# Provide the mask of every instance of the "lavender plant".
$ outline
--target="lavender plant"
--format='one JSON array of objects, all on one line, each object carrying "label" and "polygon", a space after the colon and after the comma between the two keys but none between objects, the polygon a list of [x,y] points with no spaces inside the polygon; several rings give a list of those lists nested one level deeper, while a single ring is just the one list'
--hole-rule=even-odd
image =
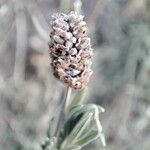
[{"label": "lavender plant", "polygon": [[[91,47],[90,39],[87,35],[86,30],[86,23],[83,16],[78,13],[74,11],[69,12],[71,13],[66,14],[62,13],[58,13],[52,16],[52,22],[51,24],[52,30],[50,34],[51,41],[49,44],[51,60],[51,65],[53,69],[53,73],[56,78],[60,81],[64,83],[67,88],[66,95],[61,107],[60,113],[58,117],[58,121],[55,128],[55,132],[49,130],[47,139],[42,146],[42,150],[79,150],[83,147],[97,138],[101,138],[103,145],[105,145],[105,141],[104,136],[102,132],[102,128],[99,117],[99,114],[105,110],[102,107],[94,104],[80,104],[80,99],[71,101],[70,103],[70,99],[72,90],[83,90],[87,86],[89,81],[92,74],[91,66],[92,64],[92,59],[93,51]],[[77,2],[75,7],[78,7]]]}]

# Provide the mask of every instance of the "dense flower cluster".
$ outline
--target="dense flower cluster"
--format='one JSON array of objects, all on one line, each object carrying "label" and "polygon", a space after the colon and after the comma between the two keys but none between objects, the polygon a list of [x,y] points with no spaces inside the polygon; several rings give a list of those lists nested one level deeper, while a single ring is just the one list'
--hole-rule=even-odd
[{"label": "dense flower cluster", "polygon": [[91,66],[92,63],[91,58],[93,54],[93,50],[91,48],[90,38],[87,37],[86,30],[86,26],[85,28],[86,22],[82,20],[85,18],[81,15],[80,15],[75,12],[70,12],[68,15],[60,13],[53,16],[52,25],[51,23],[52,29],[52,30],[50,34],[51,41],[49,45],[50,50],[50,54],[52,61],[51,65],[54,71],[54,76],[64,83],[75,89],[80,89],[85,87],[89,81],[90,77],[92,73]]}]

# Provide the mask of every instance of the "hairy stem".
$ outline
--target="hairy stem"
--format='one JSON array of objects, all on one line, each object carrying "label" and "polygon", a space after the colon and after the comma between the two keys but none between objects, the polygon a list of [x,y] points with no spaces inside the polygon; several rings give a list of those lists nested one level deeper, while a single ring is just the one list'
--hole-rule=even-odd
[{"label": "hairy stem", "polygon": [[68,86],[67,89],[67,91],[64,99],[62,104],[59,116],[58,121],[54,135],[56,137],[58,137],[60,132],[62,122],[63,122],[65,115],[65,114],[68,104],[71,94],[72,89]]}]

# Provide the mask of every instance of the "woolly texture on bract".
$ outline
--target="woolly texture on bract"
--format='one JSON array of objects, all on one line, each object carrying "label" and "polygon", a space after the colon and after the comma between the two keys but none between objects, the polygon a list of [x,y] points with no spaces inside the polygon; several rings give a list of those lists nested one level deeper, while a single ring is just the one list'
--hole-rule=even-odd
[{"label": "woolly texture on bract", "polygon": [[86,30],[86,26],[85,28],[86,22],[82,19],[85,18],[81,15],[80,15],[75,12],[70,12],[70,13],[66,15],[66,14],[59,13],[55,15],[52,17],[53,19],[51,24],[52,30],[50,34],[51,41],[49,45],[50,51],[50,55],[52,60],[51,64],[54,72],[54,76],[64,83],[75,89],[79,89],[83,88],[88,84],[90,77],[92,73],[91,66],[92,63],[91,58],[93,54],[93,50],[91,48],[90,38],[87,37]]}]

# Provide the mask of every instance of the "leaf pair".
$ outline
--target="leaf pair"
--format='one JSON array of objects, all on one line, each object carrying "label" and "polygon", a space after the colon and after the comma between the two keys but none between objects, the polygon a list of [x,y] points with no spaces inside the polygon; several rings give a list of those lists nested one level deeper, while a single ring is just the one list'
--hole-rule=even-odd
[{"label": "leaf pair", "polygon": [[103,145],[105,145],[104,139],[103,137],[101,124],[99,118],[99,114],[102,112],[104,112],[104,109],[97,105],[91,104],[87,104],[89,105],[82,105],[76,106],[70,110],[68,118],[67,118],[62,132],[60,136],[61,138],[59,145],[60,143],[60,149],[64,149],[73,150],[73,148],[77,149],[81,149],[81,148],[89,143],[94,140],[100,137],[103,142]]}]

